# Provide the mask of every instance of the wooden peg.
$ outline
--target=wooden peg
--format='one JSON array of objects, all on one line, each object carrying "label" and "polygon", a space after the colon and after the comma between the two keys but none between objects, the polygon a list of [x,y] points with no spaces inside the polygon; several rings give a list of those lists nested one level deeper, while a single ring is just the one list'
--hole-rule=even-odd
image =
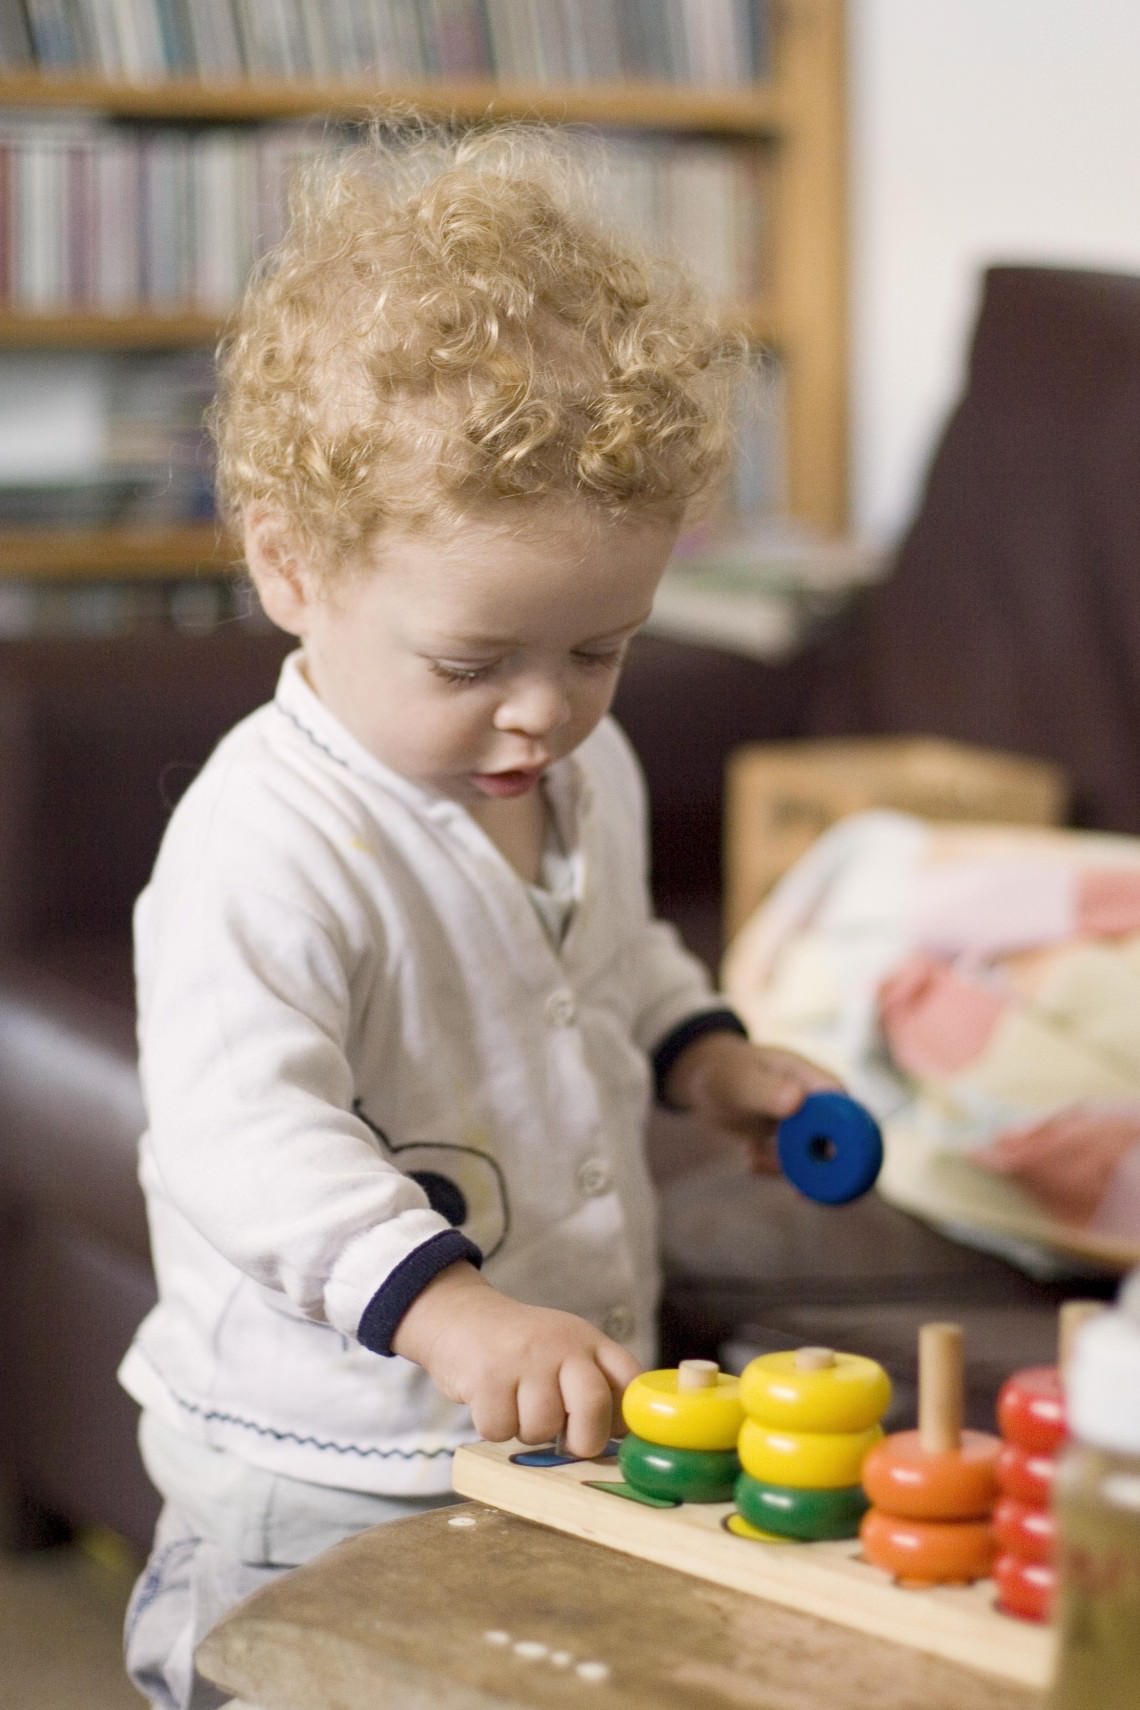
[{"label": "wooden peg", "polygon": [[677,1366],[677,1391],[682,1392],[693,1392],[712,1388],[716,1386],[720,1368],[715,1360],[695,1359],[682,1359]]},{"label": "wooden peg", "polygon": [[919,1336],[919,1369],[918,1430],[921,1447],[927,1454],[934,1455],[955,1451],[960,1447],[964,1410],[963,1329],[959,1324],[936,1322],[921,1325]]},{"label": "wooden peg", "polygon": [[832,1369],[838,1363],[833,1349],[817,1346],[804,1346],[795,1351],[793,1362],[796,1370],[808,1372]]}]

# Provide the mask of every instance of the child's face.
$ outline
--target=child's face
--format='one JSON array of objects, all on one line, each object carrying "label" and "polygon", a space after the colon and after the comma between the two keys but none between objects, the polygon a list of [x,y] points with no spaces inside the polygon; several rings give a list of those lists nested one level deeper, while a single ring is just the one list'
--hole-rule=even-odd
[{"label": "child's face", "polygon": [[570,753],[587,737],[610,707],[627,643],[645,621],[676,538],[676,527],[659,520],[600,525],[587,513],[550,505],[548,529],[530,526],[523,535],[495,523],[469,522],[442,539],[389,530],[373,555],[373,566],[331,597],[306,599],[300,624],[309,678],[320,697],[371,753],[399,774],[471,807],[528,795],[551,763]]}]

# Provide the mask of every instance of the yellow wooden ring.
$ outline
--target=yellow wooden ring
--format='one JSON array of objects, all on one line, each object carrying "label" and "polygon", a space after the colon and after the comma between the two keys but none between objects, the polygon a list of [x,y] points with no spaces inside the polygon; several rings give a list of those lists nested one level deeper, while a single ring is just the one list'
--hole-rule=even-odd
[{"label": "yellow wooden ring", "polygon": [[793,1545],[801,1541],[786,1536],[775,1534],[756,1527],[749,1523],[738,1511],[734,1511],[722,1519],[722,1525],[725,1530],[738,1537],[768,1544]]},{"label": "yellow wooden ring", "polygon": [[863,1459],[883,1437],[882,1426],[876,1425],[851,1433],[793,1432],[764,1427],[753,1420],[745,1420],[740,1433],[738,1451],[742,1467],[752,1477],[763,1482],[803,1488],[835,1489],[860,1483]]},{"label": "yellow wooden ring", "polygon": [[622,1398],[622,1414],[629,1431],[649,1442],[670,1447],[710,1450],[734,1450],[744,1415],[739,1396],[739,1380],[734,1376],[718,1372],[715,1384],[705,1389],[679,1391],[676,1368],[640,1373],[627,1387]]},{"label": "yellow wooden ring", "polygon": [[891,1383],[882,1365],[864,1356],[836,1353],[833,1365],[815,1370],[796,1369],[797,1349],[758,1356],[747,1364],[740,1377],[741,1401],[747,1414],[765,1426],[812,1432],[847,1432],[863,1430],[880,1420],[890,1403]]}]

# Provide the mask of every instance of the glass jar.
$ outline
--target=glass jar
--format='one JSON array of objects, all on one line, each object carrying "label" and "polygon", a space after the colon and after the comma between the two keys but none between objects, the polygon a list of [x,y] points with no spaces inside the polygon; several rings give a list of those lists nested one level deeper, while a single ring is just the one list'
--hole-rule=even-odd
[{"label": "glass jar", "polygon": [[1070,1442],[1061,1455],[1053,1494],[1058,1528],[1057,1666],[1047,1710],[1136,1710],[1140,1702],[1140,1273],[1136,1273],[1122,1292],[1118,1308],[1099,1315],[1080,1328],[1066,1376]]}]

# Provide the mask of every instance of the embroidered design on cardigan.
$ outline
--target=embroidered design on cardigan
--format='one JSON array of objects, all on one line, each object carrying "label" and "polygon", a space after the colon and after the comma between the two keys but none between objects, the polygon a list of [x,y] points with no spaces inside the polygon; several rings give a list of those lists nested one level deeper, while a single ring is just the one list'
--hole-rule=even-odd
[{"label": "embroidered design on cardigan", "polygon": [[[375,1446],[366,1447],[355,1443],[323,1439],[315,1435],[266,1425],[227,1410],[211,1408],[190,1400],[178,1392],[163,1378],[170,1397],[185,1412],[208,1422],[232,1426],[281,1442],[291,1442],[301,1446],[310,1446],[320,1451],[366,1459],[415,1461],[422,1459],[431,1460],[453,1457],[454,1447],[440,1446],[432,1449],[418,1448],[410,1450]],[[148,1358],[147,1362],[157,1373],[158,1369]]]},{"label": "embroidered design on cardigan", "polygon": [[315,747],[340,766],[348,770],[352,769],[347,758],[333,749],[321,739],[290,709],[277,698],[273,702],[274,709],[282,716]]},{"label": "embroidered design on cardigan", "polygon": [[417,1181],[427,1195],[430,1205],[478,1247],[486,1261],[502,1248],[510,1228],[510,1207],[504,1171],[495,1159],[475,1148],[444,1142],[393,1142],[379,1125],[368,1116],[359,1098],[353,1102],[353,1111],[375,1137],[387,1157],[409,1178]]}]

